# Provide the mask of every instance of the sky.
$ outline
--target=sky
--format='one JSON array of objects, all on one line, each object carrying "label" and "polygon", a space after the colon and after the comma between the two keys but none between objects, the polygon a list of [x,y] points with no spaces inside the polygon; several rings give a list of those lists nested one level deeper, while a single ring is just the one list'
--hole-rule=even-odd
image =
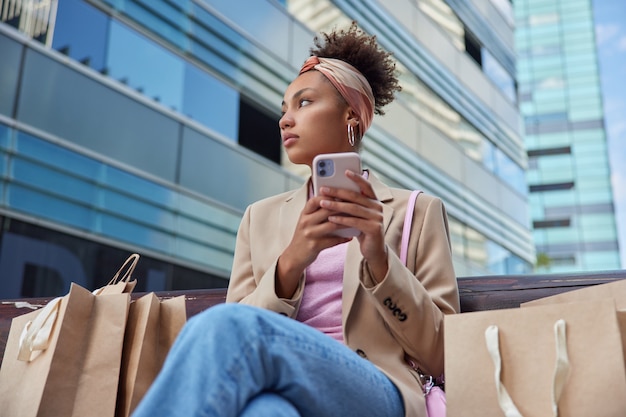
[{"label": "sky", "polygon": [[612,182],[616,208],[616,214],[620,246],[622,268],[626,268],[626,0],[593,0],[600,73],[602,86],[605,116],[612,174]]}]

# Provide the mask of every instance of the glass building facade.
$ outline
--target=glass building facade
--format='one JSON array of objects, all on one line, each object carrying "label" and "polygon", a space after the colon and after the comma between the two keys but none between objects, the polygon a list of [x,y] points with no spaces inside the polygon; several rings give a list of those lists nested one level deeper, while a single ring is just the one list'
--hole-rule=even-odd
[{"label": "glass building facade", "polygon": [[556,272],[620,269],[618,241],[600,83],[592,6],[591,0],[515,0],[520,110],[524,118],[525,142],[528,152],[529,168],[527,174],[534,239],[541,269]]},{"label": "glass building facade", "polygon": [[50,47],[19,32],[11,20],[0,24],[0,222],[0,298],[62,294],[71,280],[92,288],[107,282],[130,251],[143,254],[137,270],[138,291],[222,287],[228,283],[238,223],[247,205],[261,198],[298,187],[309,174],[286,161],[279,138],[278,121],[283,92],[307,56],[316,32],[357,20],[362,29],[377,36],[380,44],[394,54],[404,88],[385,116],[376,118],[364,141],[363,162],[392,186],[422,189],[443,199],[448,209],[456,275],[529,273],[535,258],[529,223],[525,170],[527,165],[517,109],[512,13],[508,1],[469,2],[458,0],[383,1],[271,0],[63,0],[58,3],[54,32],[45,37]]}]

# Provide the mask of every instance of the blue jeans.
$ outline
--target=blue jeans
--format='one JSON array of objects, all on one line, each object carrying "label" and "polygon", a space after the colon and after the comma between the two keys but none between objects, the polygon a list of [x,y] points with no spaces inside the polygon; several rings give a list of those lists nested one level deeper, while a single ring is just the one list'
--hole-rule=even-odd
[{"label": "blue jeans", "polygon": [[185,416],[248,417],[345,416],[404,417],[404,410],[401,395],[393,383],[376,367],[339,342],[304,324],[267,310],[238,304],[223,304],[211,308],[191,318],[181,332],[170,352],[161,372],[135,411],[133,417]]}]

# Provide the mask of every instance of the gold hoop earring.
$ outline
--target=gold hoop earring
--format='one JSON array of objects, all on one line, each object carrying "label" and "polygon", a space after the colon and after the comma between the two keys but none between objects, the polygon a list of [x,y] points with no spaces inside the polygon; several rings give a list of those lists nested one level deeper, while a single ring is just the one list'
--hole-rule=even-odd
[{"label": "gold hoop earring", "polygon": [[348,138],[349,144],[353,147],[355,146],[356,140],[354,129],[352,125],[351,124],[347,124]]}]

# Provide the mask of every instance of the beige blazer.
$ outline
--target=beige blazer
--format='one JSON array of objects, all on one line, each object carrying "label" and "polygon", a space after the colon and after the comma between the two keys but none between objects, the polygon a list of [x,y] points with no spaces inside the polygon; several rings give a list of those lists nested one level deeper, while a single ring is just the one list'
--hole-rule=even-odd
[{"label": "beige blazer", "polygon": [[[410,369],[405,359],[405,353],[412,357],[424,372],[437,376],[444,371],[443,316],[460,311],[458,289],[452,262],[447,217],[443,203],[440,199],[421,193],[416,202],[407,258],[407,268],[399,258],[402,232],[406,208],[410,191],[390,188],[370,174],[369,179],[379,200],[383,203],[385,238],[388,249],[389,273],[379,284],[375,284],[364,263],[356,238],[349,243],[344,267],[342,317],[344,344],[379,367],[396,385],[402,394],[407,417],[426,417],[423,391],[416,372]],[[308,194],[308,181],[301,188],[256,202],[247,208],[239,228],[233,266],[227,296],[227,302],[240,302],[272,310],[295,318],[302,298],[305,280],[304,275],[292,300],[277,298],[275,291],[275,270],[278,258],[291,239]]]}]

